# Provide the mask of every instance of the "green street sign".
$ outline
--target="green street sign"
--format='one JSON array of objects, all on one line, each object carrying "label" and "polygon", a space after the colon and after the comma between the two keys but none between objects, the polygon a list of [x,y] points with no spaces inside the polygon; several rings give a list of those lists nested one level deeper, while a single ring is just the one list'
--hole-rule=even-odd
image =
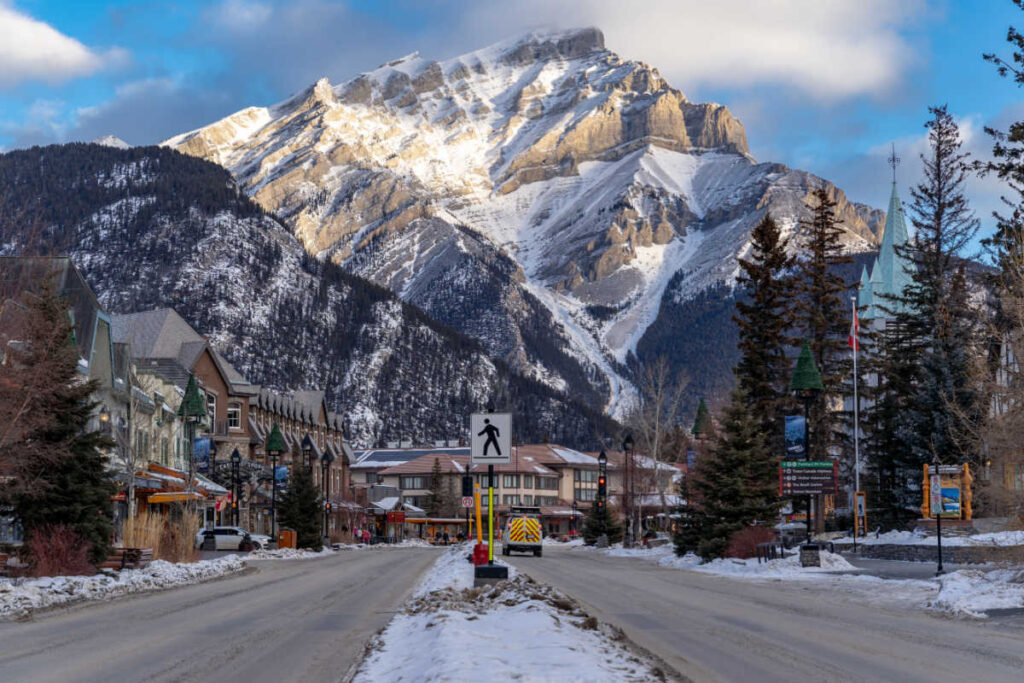
[{"label": "green street sign", "polygon": [[782,461],[780,464],[782,468],[791,469],[825,469],[832,470],[834,465],[833,461]]}]

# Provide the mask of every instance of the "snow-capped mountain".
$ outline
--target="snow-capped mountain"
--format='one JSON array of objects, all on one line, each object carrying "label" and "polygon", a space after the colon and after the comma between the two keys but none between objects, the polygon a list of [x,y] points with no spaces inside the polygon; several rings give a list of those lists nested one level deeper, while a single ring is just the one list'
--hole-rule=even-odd
[{"label": "snow-capped mountain", "polygon": [[91,144],[96,144],[121,149],[128,149],[132,146],[116,136],[109,134],[95,139],[91,141]]},{"label": "snow-capped mountain", "polygon": [[309,256],[288,228],[245,196],[223,167],[161,147],[136,147],[126,150],[100,145],[71,144],[0,153],[0,255],[51,253],[71,256],[107,310],[127,313],[171,306],[209,339],[250,381],[281,390],[323,388],[332,408],[344,416],[346,436],[359,447],[408,438],[418,443],[464,436],[469,414],[492,403],[517,411],[516,435],[527,443],[549,438],[579,448],[595,448],[615,426],[602,414],[521,375],[491,359],[479,343],[441,325],[385,289]]},{"label": "snow-capped mountain", "polygon": [[[614,414],[621,414],[631,390],[629,363],[661,316],[711,290],[727,295],[752,226],[769,210],[788,232],[794,230],[810,191],[823,185],[837,202],[851,252],[874,248],[884,214],[852,202],[824,179],[774,163],[755,163],[742,126],[723,105],[691,102],[648,65],[623,59],[606,49],[597,28],[568,32],[536,32],[438,63],[411,54],[334,86],[324,78],[300,94],[274,106],[250,108],[163,144],[224,165],[258,203],[287,222],[309,253],[382,284],[441,321],[476,338],[527,375],[580,396]],[[688,367],[687,374],[699,380],[703,367]]]}]

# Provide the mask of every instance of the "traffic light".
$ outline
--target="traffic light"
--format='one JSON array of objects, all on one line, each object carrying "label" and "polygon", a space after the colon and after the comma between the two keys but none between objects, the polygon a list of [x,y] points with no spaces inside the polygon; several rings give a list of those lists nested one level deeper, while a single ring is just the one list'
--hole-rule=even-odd
[{"label": "traffic light", "polygon": [[598,487],[597,496],[603,500],[607,495],[607,480],[605,475],[600,475],[598,478]]},{"label": "traffic light", "polygon": [[605,502],[603,498],[600,498],[595,501],[595,504],[596,508],[599,512],[603,512],[605,506]]},{"label": "traffic light", "polygon": [[462,494],[461,492],[462,497],[473,497],[473,479],[472,475],[464,475],[462,478]]},{"label": "traffic light", "polygon": [[324,502],[324,511],[328,513],[330,513],[333,511],[333,507],[332,503],[328,502]]}]

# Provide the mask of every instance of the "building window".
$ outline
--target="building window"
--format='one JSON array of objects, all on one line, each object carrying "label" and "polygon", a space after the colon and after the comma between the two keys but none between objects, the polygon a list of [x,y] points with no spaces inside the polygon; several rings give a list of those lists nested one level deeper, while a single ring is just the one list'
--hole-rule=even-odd
[{"label": "building window", "polygon": [[402,490],[421,489],[429,489],[431,476],[417,475],[412,476],[400,476],[400,487]]},{"label": "building window", "polygon": [[555,506],[558,504],[558,500],[557,496],[535,496],[534,501],[534,506]]},{"label": "building window", "polygon": [[227,414],[228,427],[231,429],[241,429],[241,404],[237,402],[228,403]]},{"label": "building window", "polygon": [[216,397],[214,394],[207,392],[206,394],[208,418],[212,427],[214,425],[216,418]]},{"label": "building window", "polygon": [[582,470],[576,469],[574,472],[574,480],[577,482],[589,482],[596,483],[598,478],[598,472],[593,470]]},{"label": "building window", "polygon": [[576,488],[574,496],[576,501],[583,501],[587,502],[594,501],[596,497],[596,489],[590,488]]},{"label": "building window", "polygon": [[533,495],[524,495],[523,498],[523,504],[528,506],[532,506],[534,504],[533,499],[534,499]]},{"label": "building window", "polygon": [[1018,464],[1015,466],[1014,487],[1017,490],[1024,490],[1024,464]]},{"label": "building window", "polygon": [[555,477],[548,477],[536,476],[536,484],[535,488],[546,490],[558,490],[558,479]]},{"label": "building window", "polygon": [[519,475],[515,474],[505,474],[502,478],[502,487],[507,489],[508,488],[518,488]]},{"label": "building window", "polygon": [[169,443],[167,437],[161,437],[161,462],[166,465],[170,464],[169,463]]},{"label": "building window", "polygon": [[529,489],[533,489],[533,476],[528,474],[523,474],[523,488]]},{"label": "building window", "polygon": [[518,505],[520,504],[518,495],[504,495],[502,500],[503,504],[508,505]]}]

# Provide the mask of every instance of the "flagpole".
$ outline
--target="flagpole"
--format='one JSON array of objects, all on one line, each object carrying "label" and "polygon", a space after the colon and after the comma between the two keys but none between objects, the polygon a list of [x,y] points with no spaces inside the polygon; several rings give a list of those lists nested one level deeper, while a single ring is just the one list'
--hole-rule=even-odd
[{"label": "flagpole", "polygon": [[[859,410],[858,387],[858,371],[857,367],[859,347],[859,331],[857,323],[856,293],[851,298],[853,321],[853,375],[854,419],[855,472],[854,512],[857,516],[857,509],[856,502],[857,492],[861,490],[859,480]],[[854,537],[856,538],[856,523]]]}]

